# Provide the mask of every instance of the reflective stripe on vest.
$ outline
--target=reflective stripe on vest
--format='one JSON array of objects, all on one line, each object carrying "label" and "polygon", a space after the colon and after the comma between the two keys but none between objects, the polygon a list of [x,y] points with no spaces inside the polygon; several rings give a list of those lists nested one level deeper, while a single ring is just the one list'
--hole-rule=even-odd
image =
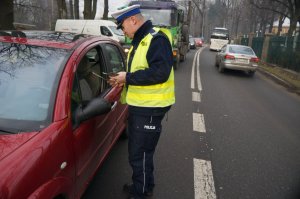
[{"label": "reflective stripe on vest", "polygon": [[[165,107],[171,105],[175,103],[175,97],[174,76],[174,72],[172,67],[169,77],[167,81],[163,83],[153,85],[143,86],[128,85],[128,89],[124,86],[121,97],[121,102],[126,103],[133,106],[146,107]],[[134,72],[138,70],[143,70],[149,67],[146,57],[153,35],[149,33],[149,34],[144,37],[137,48],[131,64],[130,72]],[[131,48],[128,54],[127,64],[131,53],[133,48]]]}]

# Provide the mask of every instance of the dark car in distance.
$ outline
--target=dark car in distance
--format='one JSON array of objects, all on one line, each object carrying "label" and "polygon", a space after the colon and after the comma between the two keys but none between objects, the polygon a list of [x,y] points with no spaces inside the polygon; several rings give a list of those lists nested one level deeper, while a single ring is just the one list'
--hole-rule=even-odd
[{"label": "dark car in distance", "polygon": [[189,45],[190,49],[196,49],[195,39],[193,37],[189,37]]},{"label": "dark car in distance", "polygon": [[67,199],[80,198],[95,173],[119,137],[126,129],[128,113],[128,107],[119,103],[121,87],[112,87],[106,82],[108,73],[125,70],[125,60],[123,50],[119,44],[107,38],[79,34],[56,32],[38,32],[0,31],[0,152],[0,199],[9,199],[25,198],[32,199]]}]

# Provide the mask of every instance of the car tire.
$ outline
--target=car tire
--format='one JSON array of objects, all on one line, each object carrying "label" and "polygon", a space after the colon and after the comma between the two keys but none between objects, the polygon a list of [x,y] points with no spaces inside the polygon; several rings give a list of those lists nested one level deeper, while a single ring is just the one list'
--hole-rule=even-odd
[{"label": "car tire", "polygon": [[186,59],[186,55],[180,55],[180,62],[184,62]]},{"label": "car tire", "polygon": [[222,73],[223,73],[225,69],[219,64],[218,69],[219,72]]},{"label": "car tire", "polygon": [[215,67],[218,67],[219,65],[216,59],[215,61]]},{"label": "car tire", "polygon": [[253,77],[255,73],[255,71],[248,71],[248,73],[249,77]]},{"label": "car tire", "polygon": [[176,59],[173,64],[174,70],[176,70],[179,66],[179,59]]},{"label": "car tire", "polygon": [[174,65],[173,64],[174,70],[175,70],[179,68],[179,63],[180,65],[179,61],[180,63],[180,57],[179,53],[177,53],[176,57],[176,61],[175,59],[173,63]]}]

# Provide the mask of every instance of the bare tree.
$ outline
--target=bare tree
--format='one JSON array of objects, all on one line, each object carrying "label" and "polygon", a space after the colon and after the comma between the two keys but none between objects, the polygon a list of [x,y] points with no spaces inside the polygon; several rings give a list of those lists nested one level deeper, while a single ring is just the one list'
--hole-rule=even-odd
[{"label": "bare tree", "polygon": [[74,19],[74,11],[73,0],[69,0],[70,16],[71,17],[69,18]]},{"label": "bare tree", "polygon": [[45,30],[52,29],[52,22],[53,18],[52,11],[52,4],[50,1],[28,0],[15,0],[13,1],[14,5],[14,21],[15,25],[17,24],[18,28],[26,29],[30,28],[32,29],[36,29]]},{"label": "bare tree", "polygon": [[57,0],[58,13],[58,17],[59,19],[63,19],[67,18],[67,10],[66,1],[64,0]]},{"label": "bare tree", "polygon": [[282,31],[282,27],[286,17],[284,15],[280,15],[278,21],[278,30],[276,34],[278,36],[279,36],[281,31]]},{"label": "bare tree", "polygon": [[263,1],[259,0],[250,0],[251,4],[253,4],[256,8],[264,10],[268,10],[279,14],[280,15],[287,17],[290,19],[290,27],[288,33],[289,36],[292,36],[296,29],[297,22],[300,22],[300,5],[299,0],[269,0],[269,4],[270,3],[274,4],[274,6],[269,6],[268,4],[264,4]]},{"label": "bare tree", "polygon": [[97,6],[97,0],[92,0],[94,1],[88,0],[84,0],[84,12],[83,10],[84,19],[94,19],[96,14]]},{"label": "bare tree", "polygon": [[106,19],[104,20],[108,19],[108,11],[109,9],[108,0],[104,0],[104,8],[103,19]]},{"label": "bare tree", "polygon": [[[200,14],[201,20],[198,20],[198,18],[193,21],[200,23],[199,24],[200,30],[202,37],[204,34],[204,21],[206,5],[204,4],[206,4],[206,0],[192,0],[192,1],[194,5],[192,8],[192,9],[197,11],[199,14],[198,16],[193,10],[193,15],[195,18],[199,16]],[[194,30],[195,32],[197,31],[195,30]]]},{"label": "bare tree", "polygon": [[74,11],[75,19],[79,19],[79,0],[74,0]]},{"label": "bare tree", "polygon": [[233,0],[232,3],[232,8],[230,10],[231,28],[232,31],[231,32],[232,36],[237,36],[240,22],[241,21],[242,13],[242,9],[243,3],[239,0]]},{"label": "bare tree", "polygon": [[227,9],[220,0],[216,0],[215,3],[210,5],[209,8],[208,18],[210,21],[209,23],[213,26],[211,26],[212,28],[217,27],[223,27],[227,18],[225,15],[226,15],[227,11],[224,11]]},{"label": "bare tree", "polygon": [[6,29],[11,30],[9,29],[14,29],[13,23],[14,21],[14,16],[13,1],[9,0],[1,0],[0,3],[0,30]]}]

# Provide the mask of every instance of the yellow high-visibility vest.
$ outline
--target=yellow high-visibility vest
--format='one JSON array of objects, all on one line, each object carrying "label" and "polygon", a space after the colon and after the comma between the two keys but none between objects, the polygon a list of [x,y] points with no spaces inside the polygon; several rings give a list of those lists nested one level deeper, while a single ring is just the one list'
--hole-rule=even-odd
[{"label": "yellow high-visibility vest", "polygon": [[[133,106],[144,107],[164,107],[169,106],[175,103],[175,95],[174,76],[174,72],[172,67],[169,77],[167,81],[163,83],[152,85],[143,86],[129,85],[127,89],[125,84],[121,97],[121,102],[126,103]],[[146,57],[150,44],[154,34],[158,34],[156,33],[146,35],[141,41],[137,48],[131,64],[131,68],[129,72],[133,72],[146,69],[149,67]],[[133,48],[132,46],[128,54],[127,63],[129,62],[129,58]]]}]

